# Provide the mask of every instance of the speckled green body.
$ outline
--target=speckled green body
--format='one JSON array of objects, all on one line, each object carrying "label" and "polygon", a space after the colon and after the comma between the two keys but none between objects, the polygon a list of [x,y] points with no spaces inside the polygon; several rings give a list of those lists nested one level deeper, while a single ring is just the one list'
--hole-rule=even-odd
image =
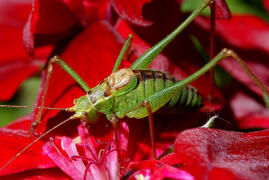
[{"label": "speckled green body", "polygon": [[[160,92],[166,88],[170,87],[177,81],[174,77],[167,73],[154,70],[135,70],[138,81],[136,88],[122,96],[118,96],[114,98],[114,111],[117,117],[122,118],[125,116],[132,118],[136,118],[139,119],[148,116],[148,113],[145,107],[141,105],[143,101],[148,100],[149,97],[156,93]],[[165,105],[170,106],[179,105],[186,106],[199,107],[202,102],[202,97],[198,94],[197,90],[189,85],[175,93],[172,98],[168,99],[164,96],[160,95],[158,98],[164,103],[155,105],[150,102],[153,105],[150,105],[157,108],[152,109],[153,112],[157,110]]]},{"label": "speckled green body", "polygon": [[[147,69],[143,70],[121,69],[108,77],[98,85],[92,89],[90,93],[75,100],[74,102],[75,106],[70,109],[75,112],[77,117],[85,120],[90,123],[93,123],[98,117],[98,112],[106,114],[108,120],[113,121],[115,117],[122,118],[125,116],[139,119],[148,116],[148,111],[143,105],[143,101],[147,101],[151,104],[152,112],[154,112],[164,106],[175,106],[175,105],[191,107],[199,107],[202,103],[202,99],[195,88],[189,85],[182,87],[171,93],[169,99],[166,93],[162,93],[163,90],[168,88],[175,84],[178,80],[168,73],[155,70]],[[158,97],[154,98],[151,97],[159,93]],[[111,80],[111,76],[115,79]],[[125,83],[121,83],[124,79]],[[157,98],[157,101],[153,100]]]}]

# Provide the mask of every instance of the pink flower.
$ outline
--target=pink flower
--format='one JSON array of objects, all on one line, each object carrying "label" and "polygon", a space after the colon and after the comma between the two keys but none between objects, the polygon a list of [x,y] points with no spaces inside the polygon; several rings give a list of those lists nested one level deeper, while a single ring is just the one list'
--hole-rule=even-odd
[{"label": "pink flower", "polygon": [[[59,168],[61,169],[73,179],[87,179],[91,180],[98,179],[110,180],[119,179],[120,175],[119,169],[120,169],[117,158],[117,153],[115,143],[115,138],[110,142],[103,146],[97,143],[91,135],[87,128],[82,125],[81,124],[78,128],[79,135],[78,140],[63,136],[60,140],[60,147],[56,146],[53,142],[46,143],[43,149]],[[120,146],[120,151],[123,152],[127,150],[128,138],[129,131],[127,126],[125,123],[121,123],[118,130]],[[121,157],[122,166],[127,163],[124,161],[124,157]],[[79,141],[81,142],[74,142]]]}]

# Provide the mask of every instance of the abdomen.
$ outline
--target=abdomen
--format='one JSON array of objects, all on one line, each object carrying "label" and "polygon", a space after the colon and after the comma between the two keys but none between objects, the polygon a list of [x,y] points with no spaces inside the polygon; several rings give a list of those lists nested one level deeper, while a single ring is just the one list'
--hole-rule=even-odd
[{"label": "abdomen", "polygon": [[[170,74],[164,72],[153,70],[147,69],[149,70],[132,70],[137,78],[137,86],[132,90],[126,94],[119,96],[115,97],[114,109],[114,113],[115,113],[117,117],[122,118],[125,116],[132,118],[137,118],[139,119],[147,116],[149,114],[145,111],[145,107],[142,106],[143,101],[148,97],[162,90],[175,84],[178,80]],[[194,87],[188,85],[177,92],[171,99],[167,99],[167,102],[165,102],[165,106],[172,107],[172,106],[181,107],[191,107],[193,108],[201,106],[202,102],[202,98],[198,92]]]},{"label": "abdomen", "polygon": [[[165,72],[158,71],[148,69],[150,70],[133,70],[139,80],[139,83],[144,82],[144,98],[148,97],[154,93],[162,90],[173,85],[174,84],[178,81],[175,77]],[[171,107],[172,106],[189,107],[193,108],[202,106],[202,98],[200,94],[198,93],[197,89],[190,85],[187,85],[176,94],[168,101],[167,106]]]}]

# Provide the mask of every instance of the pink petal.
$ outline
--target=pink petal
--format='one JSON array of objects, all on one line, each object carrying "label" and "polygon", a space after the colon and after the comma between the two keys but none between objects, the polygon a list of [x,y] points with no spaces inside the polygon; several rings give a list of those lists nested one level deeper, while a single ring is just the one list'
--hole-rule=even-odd
[{"label": "pink petal", "polygon": [[81,138],[81,142],[84,148],[85,156],[86,157],[96,162],[97,164],[92,164],[89,169],[89,173],[87,175],[90,179],[94,179],[95,178],[100,179],[104,178],[105,171],[100,167],[102,166],[97,166],[98,162],[99,164],[99,158],[94,145],[92,145],[96,143],[93,137],[91,138],[90,134],[88,130],[85,126],[81,125],[78,127],[79,137]]},{"label": "pink petal", "polygon": [[[65,156],[59,151],[55,148],[55,144],[54,146],[50,141],[43,146],[43,151],[53,160],[55,164],[67,174],[74,179],[83,179],[84,171],[85,171],[85,167],[82,161],[80,160],[77,162]],[[62,145],[66,148],[64,149],[72,149],[68,152],[74,152],[73,156],[74,155],[78,155],[72,148],[73,144],[69,142],[69,143]],[[67,147],[67,146],[71,146],[72,147]],[[72,139],[71,140],[72,142]]]},{"label": "pink petal", "polygon": [[[63,138],[62,136],[61,147],[62,145],[62,150],[65,151],[65,154],[66,152],[70,160],[74,156],[79,156],[76,146],[73,141],[73,139],[69,138],[64,136]],[[80,174],[84,174],[85,170],[85,165],[84,165],[82,160],[80,159],[73,161],[72,163],[77,170],[79,170]]]},{"label": "pink petal", "polygon": [[81,142],[85,150],[85,154],[87,157],[87,158],[95,160],[93,159],[96,159],[97,161],[98,155],[96,152],[95,147],[93,144],[95,143],[94,138],[91,138],[89,134],[88,130],[85,126],[81,125],[78,128],[79,137],[81,138]]},{"label": "pink petal", "polygon": [[[115,135],[114,134],[112,145],[109,151],[110,152],[104,152],[103,156],[105,156],[101,158],[104,158],[104,166],[108,172],[108,175],[110,179],[119,179],[120,176],[118,160],[117,156]],[[121,153],[120,152],[121,163],[121,167],[127,166],[125,165],[130,162],[127,161],[128,154],[126,158],[126,153],[128,153],[128,151],[127,147],[128,147],[129,134],[129,130],[127,124],[123,122],[120,122],[117,129],[118,133],[118,138],[119,146]]]},{"label": "pink petal", "polygon": [[119,166],[117,158],[117,152],[115,151],[111,151],[113,152],[108,152],[110,153],[106,155],[104,163],[104,167],[107,172],[108,172],[107,175],[109,178],[110,179],[119,179],[120,175],[119,174]]},{"label": "pink petal", "polygon": [[[120,144],[119,145],[121,150],[127,150],[129,137],[129,130],[128,125],[124,122],[119,123],[120,125],[119,124],[117,131],[118,129],[118,136],[119,134],[118,140]],[[114,141],[115,143],[115,134],[113,139]]]}]

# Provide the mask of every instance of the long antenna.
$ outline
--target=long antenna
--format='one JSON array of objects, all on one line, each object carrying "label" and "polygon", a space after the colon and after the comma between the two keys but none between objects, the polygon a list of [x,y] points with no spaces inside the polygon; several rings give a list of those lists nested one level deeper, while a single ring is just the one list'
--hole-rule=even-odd
[{"label": "long antenna", "polygon": [[66,108],[59,108],[47,107],[43,107],[29,106],[14,105],[0,105],[0,107],[11,108],[30,108],[34,109],[33,108],[41,109],[45,109],[60,110],[66,110]]},{"label": "long antenna", "polygon": [[18,153],[3,166],[0,168],[0,172],[1,172],[13,161],[19,156],[26,150],[35,143],[42,138],[54,130],[67,122],[72,121],[70,120],[75,120],[76,118],[72,116],[71,117],[63,121],[46,132],[39,137],[37,138],[28,145]]}]

